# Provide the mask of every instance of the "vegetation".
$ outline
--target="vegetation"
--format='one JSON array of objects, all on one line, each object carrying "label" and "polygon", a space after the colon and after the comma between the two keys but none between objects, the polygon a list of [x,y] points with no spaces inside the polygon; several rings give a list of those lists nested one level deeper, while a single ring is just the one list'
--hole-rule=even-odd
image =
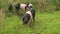
[{"label": "vegetation", "polygon": [[[60,34],[60,10],[56,11],[56,6],[59,2],[59,0],[45,0],[47,1],[41,0],[36,1],[38,0],[0,0],[0,8],[3,9],[4,9],[5,15],[5,22],[2,22],[5,24],[2,24],[1,19],[0,22],[0,34]],[[26,3],[27,2],[31,2],[33,4],[36,11],[36,13],[35,22],[34,22],[29,25],[23,25],[22,18],[22,17],[16,15],[16,13],[11,13],[8,11],[8,7],[10,3],[14,4],[14,5],[18,3]],[[20,10],[21,13],[25,11]],[[1,14],[0,16],[1,18]],[[39,1],[41,2],[38,2]],[[42,6],[39,6],[40,5]],[[45,7],[45,8],[44,9],[44,7]],[[14,11],[15,11],[15,10],[14,9]]]}]

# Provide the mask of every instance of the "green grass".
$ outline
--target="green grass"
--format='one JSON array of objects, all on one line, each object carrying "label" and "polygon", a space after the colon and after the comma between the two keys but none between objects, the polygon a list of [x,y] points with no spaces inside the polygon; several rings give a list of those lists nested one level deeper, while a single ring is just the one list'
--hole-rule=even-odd
[{"label": "green grass", "polygon": [[[57,11],[51,10],[51,12],[47,11],[48,12],[39,13],[41,12],[37,9],[39,7],[37,6],[33,6],[36,7],[37,7],[36,9],[36,13],[35,22],[34,22],[29,25],[23,25],[22,18],[23,17],[19,17],[15,14],[12,14],[8,12],[7,5],[8,7],[9,2],[7,3],[8,0],[6,0],[3,4],[3,0],[1,0],[1,1],[0,5],[1,3],[0,7],[5,9],[6,15],[5,25],[5,29],[3,30],[4,32],[4,34],[60,34],[60,11]],[[19,3],[23,2],[23,3],[27,2],[28,0],[25,1],[23,0],[20,1],[21,0],[16,0],[18,1],[13,2],[13,4],[17,3],[20,2]],[[3,34],[2,29],[1,31],[2,27],[1,27],[0,28],[0,34]],[[35,0],[34,2],[32,1],[31,1],[34,5],[35,3],[34,4]],[[30,0],[29,1],[30,2]],[[0,25],[1,26],[1,24]]]},{"label": "green grass", "polygon": [[33,25],[31,27],[27,25],[23,25],[23,23],[21,17],[16,16],[18,15],[13,15],[9,17],[6,17],[6,23],[5,34],[16,34],[14,33],[21,34],[60,34],[60,12],[58,10],[57,12],[49,13],[41,13],[37,12],[36,15],[35,22],[31,24]]}]

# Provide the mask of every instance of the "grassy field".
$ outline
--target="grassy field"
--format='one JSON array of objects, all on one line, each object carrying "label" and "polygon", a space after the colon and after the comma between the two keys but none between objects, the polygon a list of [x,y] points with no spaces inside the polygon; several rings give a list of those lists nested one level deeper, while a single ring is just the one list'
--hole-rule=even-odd
[{"label": "grassy field", "polygon": [[[17,16],[16,14],[11,14],[11,13],[7,12],[7,14],[6,14],[6,18],[5,18],[5,27],[4,30],[3,30],[4,32],[3,33],[1,29],[2,29],[2,27],[0,27],[0,34],[60,34],[60,11],[43,12],[43,13],[40,13],[40,11],[38,9],[36,9],[36,17],[35,17],[35,22],[31,23],[30,25],[23,25],[23,22],[22,22],[22,17]],[[15,1],[15,2],[19,2],[19,1]],[[4,9],[8,9],[4,7]],[[5,3],[8,3],[5,1]],[[5,11],[8,11],[8,10],[5,10]],[[7,5],[6,6],[7,7]],[[23,1],[23,0],[22,0]],[[26,2],[26,1],[25,1]],[[1,25],[0,26],[1,26]]]},{"label": "grassy field", "polygon": [[5,31],[6,29],[5,34],[60,34],[60,12],[58,10],[57,12],[51,13],[41,13],[37,12],[36,14],[36,18],[34,19],[36,19],[34,23],[31,23],[33,24],[29,26],[27,25],[23,25],[22,19],[16,15],[11,15],[10,17],[6,17],[6,26]]}]

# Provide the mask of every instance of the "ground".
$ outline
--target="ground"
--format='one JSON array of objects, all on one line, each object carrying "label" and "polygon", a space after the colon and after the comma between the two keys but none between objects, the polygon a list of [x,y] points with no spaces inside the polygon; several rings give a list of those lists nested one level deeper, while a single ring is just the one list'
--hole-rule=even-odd
[{"label": "ground", "polygon": [[60,12],[58,11],[50,13],[49,12],[45,13],[41,13],[37,12],[36,15],[35,22],[31,24],[33,25],[28,26],[30,25],[23,25],[22,19],[16,15],[13,15],[9,17],[6,17],[6,23],[5,34],[60,34]]},{"label": "ground", "polygon": [[[60,34],[60,11],[53,11],[52,9],[50,13],[48,10],[47,12],[42,12],[38,10],[38,8],[36,8],[36,17],[35,17],[35,22],[31,23],[30,25],[23,25],[23,22],[22,22],[22,17],[18,16],[16,14],[13,14],[8,12],[8,5],[9,5],[10,0],[5,0],[5,1],[3,0],[0,1],[2,3],[0,3],[0,6],[2,6],[4,9],[5,10],[6,14],[5,14],[5,22],[4,22],[4,27],[2,27],[3,25],[1,25],[1,21],[0,21],[0,34]],[[15,2],[11,1],[11,2],[13,2],[13,4],[16,4],[16,3],[24,3],[27,2],[28,0],[24,1],[24,0],[21,0],[22,1],[18,0],[17,1],[15,0]],[[34,5],[34,7],[38,7],[38,6]],[[32,3],[33,1],[31,1]],[[20,2],[23,1],[23,2]],[[30,0],[29,0],[30,1]],[[35,1],[35,0],[34,1]],[[4,2],[3,1],[4,1]],[[7,2],[8,1],[8,2]],[[35,2],[36,3],[36,2]],[[33,3],[34,4],[34,3]],[[54,6],[53,6],[54,7]],[[1,19],[1,18],[0,18]],[[4,29],[4,30],[3,30]]]}]

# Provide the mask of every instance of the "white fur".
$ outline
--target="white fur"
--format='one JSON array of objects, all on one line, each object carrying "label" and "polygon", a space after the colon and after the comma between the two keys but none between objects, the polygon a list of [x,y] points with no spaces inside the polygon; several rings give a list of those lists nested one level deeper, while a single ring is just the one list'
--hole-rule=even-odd
[{"label": "white fur", "polygon": [[29,7],[32,6],[33,6],[30,2]]},{"label": "white fur", "polygon": [[27,11],[29,12],[25,12],[29,14],[32,19],[32,15],[30,11]]},{"label": "white fur", "polygon": [[20,8],[23,10],[25,10],[25,8],[26,4],[20,4]]}]

